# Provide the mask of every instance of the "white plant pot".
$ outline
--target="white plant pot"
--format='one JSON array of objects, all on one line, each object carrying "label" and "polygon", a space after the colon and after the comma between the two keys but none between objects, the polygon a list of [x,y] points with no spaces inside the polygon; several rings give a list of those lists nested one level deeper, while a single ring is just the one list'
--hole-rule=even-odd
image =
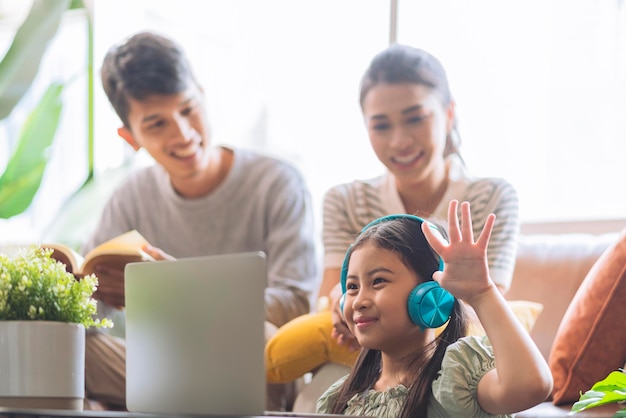
[{"label": "white plant pot", "polygon": [[0,406],[8,408],[33,408],[82,410],[84,401],[85,366],[85,327],[80,324],[36,320],[34,321],[0,321]]}]

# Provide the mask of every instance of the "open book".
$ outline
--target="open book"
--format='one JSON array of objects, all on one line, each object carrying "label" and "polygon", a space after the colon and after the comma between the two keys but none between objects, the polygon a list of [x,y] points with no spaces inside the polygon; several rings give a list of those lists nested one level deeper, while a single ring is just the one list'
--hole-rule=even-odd
[{"label": "open book", "polygon": [[137,230],[132,230],[103,243],[89,251],[84,257],[71,248],[63,244],[55,243],[47,243],[41,244],[42,247],[54,249],[51,257],[66,265],[66,270],[78,278],[91,274],[96,274],[95,269],[97,265],[102,264],[123,269],[126,264],[131,262],[148,261],[154,260],[151,256],[144,252],[142,248],[149,243]]}]

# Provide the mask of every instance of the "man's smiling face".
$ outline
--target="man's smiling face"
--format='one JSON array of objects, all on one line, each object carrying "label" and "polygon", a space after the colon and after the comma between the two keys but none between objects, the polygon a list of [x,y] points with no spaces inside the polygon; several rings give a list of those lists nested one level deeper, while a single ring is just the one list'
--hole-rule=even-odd
[{"label": "man's smiling face", "polygon": [[187,178],[193,178],[203,173],[208,166],[209,158],[209,138],[203,94],[199,88],[192,84],[190,88],[178,94],[170,95],[152,95],[143,100],[129,99],[128,127],[120,128],[119,133],[131,146],[137,150],[143,148],[167,171],[171,178],[181,180]]}]

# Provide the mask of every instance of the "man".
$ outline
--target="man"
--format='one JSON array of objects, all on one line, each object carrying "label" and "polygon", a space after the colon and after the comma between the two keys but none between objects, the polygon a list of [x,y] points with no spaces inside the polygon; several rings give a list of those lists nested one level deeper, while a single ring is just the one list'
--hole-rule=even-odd
[{"label": "man", "polygon": [[[133,229],[139,231],[152,246],[144,249],[157,260],[260,250],[267,254],[268,280],[265,295],[267,337],[277,327],[309,311],[309,297],[315,283],[316,270],[313,219],[309,192],[300,173],[286,162],[244,150],[212,145],[209,132],[203,90],[198,84],[181,47],[171,40],[152,32],[141,32],[110,48],[104,60],[101,71],[103,87],[112,106],[123,123],[117,133],[135,150],[145,149],[154,159],[155,164],[134,173],[116,189],[105,206],[99,223],[82,252],[88,251],[106,240]],[[106,334],[90,331],[87,338],[86,361],[86,396],[103,402],[110,408],[125,409],[125,341]],[[99,306],[109,313],[124,306],[123,271],[109,267],[100,271],[108,280],[102,280],[94,297],[99,300]],[[289,408],[280,395],[281,388],[268,386],[268,409],[277,410]]]}]

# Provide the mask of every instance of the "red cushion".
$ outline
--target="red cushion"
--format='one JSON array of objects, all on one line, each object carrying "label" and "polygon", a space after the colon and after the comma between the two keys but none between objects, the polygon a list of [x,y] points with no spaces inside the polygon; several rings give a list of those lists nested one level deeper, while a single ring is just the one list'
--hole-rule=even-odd
[{"label": "red cushion", "polygon": [[623,366],[626,360],[626,229],[621,232],[617,241],[604,252],[592,267],[571,302],[558,329],[549,357],[549,364],[554,378],[553,403],[559,405],[573,402],[578,400],[581,392],[589,390],[594,383],[604,378],[611,372]]}]

